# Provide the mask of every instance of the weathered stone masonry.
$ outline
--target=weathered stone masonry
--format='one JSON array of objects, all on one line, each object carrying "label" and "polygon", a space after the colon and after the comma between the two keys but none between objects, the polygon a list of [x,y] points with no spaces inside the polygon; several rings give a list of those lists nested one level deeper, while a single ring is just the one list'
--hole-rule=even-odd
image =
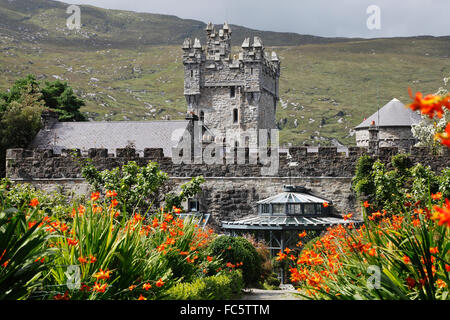
[{"label": "weathered stone masonry", "polygon": [[[133,149],[117,149],[116,156],[109,154],[107,149],[91,149],[85,154],[79,153],[82,158],[91,158],[95,166],[100,170],[113,168],[130,161],[135,161],[140,165],[145,165],[150,161],[158,162],[162,170],[169,174],[171,182],[178,187],[192,177],[202,175],[207,179],[199,198],[201,211],[211,212],[213,225],[218,226],[221,220],[230,220],[248,215],[256,212],[255,202],[280,192],[285,184],[302,185],[335,203],[336,213],[357,212],[358,208],[354,194],[351,189],[351,183],[357,159],[362,155],[367,153],[367,149],[358,147],[350,147],[347,153],[338,153],[335,147],[320,147],[317,153],[308,153],[306,147],[295,147],[288,150],[291,157],[288,161],[287,154],[280,154],[280,167],[277,176],[261,176],[261,165],[243,164],[204,165],[200,164],[174,164],[171,158],[165,157],[161,149],[145,149],[143,157],[139,157]],[[81,176],[81,168],[68,152],[64,152],[60,155],[54,154],[52,150],[37,150],[9,149],[7,155],[7,176],[14,181],[31,183],[37,187],[47,190],[70,190],[81,194],[88,192],[88,186]],[[450,159],[450,153],[440,156],[431,155],[426,148],[411,148],[410,157],[413,162],[431,166],[432,170],[439,171],[447,167]],[[380,148],[376,157],[388,165],[392,156],[398,153],[397,147]],[[289,166],[289,162],[297,162],[299,166]]]}]

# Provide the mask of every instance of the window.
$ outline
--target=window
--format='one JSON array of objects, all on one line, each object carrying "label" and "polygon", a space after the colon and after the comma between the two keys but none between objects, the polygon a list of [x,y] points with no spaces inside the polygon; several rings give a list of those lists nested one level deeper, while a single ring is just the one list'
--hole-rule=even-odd
[{"label": "window", "polygon": [[192,79],[193,75],[193,70],[190,70],[190,76]]},{"label": "window", "polygon": [[261,213],[264,214],[270,214],[270,204],[263,204],[259,205],[261,206]]},{"label": "window", "polygon": [[304,214],[307,215],[314,215],[315,213],[315,205],[313,204],[304,204]]},{"label": "window", "polygon": [[236,109],[233,109],[233,123],[237,123],[238,121],[238,109],[234,108]]},{"label": "window", "polygon": [[278,214],[285,214],[285,205],[283,204],[273,204],[273,213]]},{"label": "window", "polygon": [[250,70],[251,75],[253,75],[254,72],[252,67]]},{"label": "window", "polygon": [[199,210],[199,201],[195,199],[189,199],[188,202],[188,212],[198,212]]},{"label": "window", "polygon": [[230,96],[231,98],[235,98],[236,93],[236,89],[234,86],[230,88]]},{"label": "window", "polygon": [[288,204],[288,214],[295,215],[301,214],[301,204]]},{"label": "window", "polygon": [[204,111],[201,111],[200,114],[200,121],[204,122]]}]

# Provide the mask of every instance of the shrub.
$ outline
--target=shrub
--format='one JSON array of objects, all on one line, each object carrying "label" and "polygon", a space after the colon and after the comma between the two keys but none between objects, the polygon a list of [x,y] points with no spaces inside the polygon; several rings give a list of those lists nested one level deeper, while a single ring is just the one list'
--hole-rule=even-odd
[{"label": "shrub", "polygon": [[213,276],[198,279],[190,283],[180,283],[168,290],[166,299],[173,300],[226,300],[235,299],[239,297],[244,285],[241,271],[237,270],[226,272]]},{"label": "shrub", "polygon": [[242,263],[243,277],[245,286],[258,285],[261,278],[261,260],[256,250],[249,241],[242,237],[220,236],[215,239],[211,244],[209,248],[213,255],[220,256],[224,262],[229,262],[232,264],[238,264]]},{"label": "shrub", "polygon": [[355,175],[352,180],[352,184],[354,189],[359,196],[364,195],[366,196],[372,194],[375,188],[372,181],[371,177],[372,171],[372,167],[375,161],[371,157],[367,155],[363,155],[358,159],[355,170]]},{"label": "shrub", "polygon": [[275,273],[273,273],[269,276],[268,276],[264,283],[263,287],[267,290],[277,290],[281,289],[279,287],[281,283],[281,281],[280,281]]},{"label": "shrub", "polygon": [[150,162],[145,166],[138,166],[135,161],[130,161],[120,167],[115,168],[111,170],[105,170],[101,171],[97,170],[90,160],[78,160],[82,166],[82,175],[90,185],[92,191],[98,191],[105,192],[108,190],[116,190],[118,193],[117,201],[126,207],[127,212],[132,213],[137,210],[147,210],[152,207],[160,208],[160,202],[165,201],[166,203],[164,210],[169,212],[173,207],[180,208],[181,203],[201,191],[201,184],[205,181],[203,177],[194,177],[188,182],[182,185],[180,193],[168,193],[163,189],[168,179],[167,173],[161,171],[159,165],[155,162]]}]

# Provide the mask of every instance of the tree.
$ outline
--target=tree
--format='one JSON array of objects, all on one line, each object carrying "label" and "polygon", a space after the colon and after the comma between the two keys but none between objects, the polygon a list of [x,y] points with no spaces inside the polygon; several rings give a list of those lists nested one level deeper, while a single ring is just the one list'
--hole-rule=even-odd
[{"label": "tree", "polygon": [[59,115],[59,121],[85,121],[86,117],[80,112],[80,108],[85,105],[84,101],[80,99],[74,94],[73,90],[67,83],[57,80],[53,82],[45,82],[45,86],[41,90],[43,97],[46,106],[56,111]]},{"label": "tree", "polygon": [[[6,99],[11,99],[9,103],[3,103],[0,115],[0,174],[4,176],[6,149],[13,148],[25,147],[30,143],[41,127],[41,114],[44,109],[44,103],[42,99],[42,95],[37,88],[37,84],[31,79],[27,79],[27,82],[17,83],[9,93],[3,95],[3,101],[9,101]],[[20,95],[16,90],[21,90]]]},{"label": "tree", "polygon": [[33,139],[41,127],[41,113],[46,108],[54,110],[59,114],[59,121],[82,121],[86,120],[85,116],[78,110],[85,105],[84,101],[75,96],[72,88],[65,82],[56,81],[52,82],[45,82],[45,86],[41,88],[41,84],[37,81],[34,75],[29,75],[24,78],[17,79],[12,87],[6,92],[0,92],[0,177],[5,176],[5,162],[6,150],[9,148],[25,148]]}]

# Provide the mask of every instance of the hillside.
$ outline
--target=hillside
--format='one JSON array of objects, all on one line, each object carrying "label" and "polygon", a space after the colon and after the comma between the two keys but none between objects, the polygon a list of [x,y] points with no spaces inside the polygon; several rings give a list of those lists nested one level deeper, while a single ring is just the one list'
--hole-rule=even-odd
[{"label": "hillside", "polygon": [[[8,88],[16,78],[32,73],[42,80],[62,79],[67,81],[88,104],[84,109],[93,120],[126,120],[171,118],[179,119],[184,116],[186,108],[183,92],[183,72],[181,42],[188,36],[201,38],[204,44],[204,22],[182,19],[172,16],[103,9],[82,5],[82,29],[77,32],[68,30],[65,26],[67,4],[46,0],[0,0],[0,91]],[[355,143],[350,130],[395,96],[406,104],[409,100],[407,87],[425,92],[433,92],[443,84],[442,79],[450,76],[450,37],[427,37],[376,39],[370,40],[325,38],[286,33],[256,31],[232,25],[234,45],[240,45],[244,36],[261,35],[266,46],[278,52],[282,62],[280,86],[281,102],[276,116],[281,128],[281,141],[298,145],[307,142],[314,144],[327,144],[338,141],[344,144]]]}]

